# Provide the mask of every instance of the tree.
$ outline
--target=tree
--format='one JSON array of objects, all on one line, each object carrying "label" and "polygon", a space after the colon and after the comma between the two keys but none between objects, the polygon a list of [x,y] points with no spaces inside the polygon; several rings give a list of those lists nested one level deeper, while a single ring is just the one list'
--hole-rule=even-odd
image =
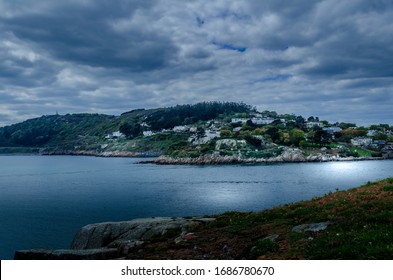
[{"label": "tree", "polygon": [[388,135],[385,134],[381,132],[380,132],[375,136],[374,135],[373,140],[385,140],[385,142],[388,138]]},{"label": "tree", "polygon": [[141,129],[141,125],[138,123],[130,123],[124,122],[120,125],[119,130],[120,132],[124,134],[127,138],[134,138],[140,135],[142,130]]},{"label": "tree", "polygon": [[315,122],[316,121],[314,117],[313,116],[309,116],[311,117],[308,117],[307,121],[310,122]]},{"label": "tree", "polygon": [[174,107],[161,109],[151,114],[145,121],[150,126],[152,130],[156,130],[173,128],[174,126],[195,123],[199,121],[205,121],[216,118],[220,116],[223,117],[232,114],[239,114],[245,117],[250,113],[257,111],[250,106],[243,103],[225,102],[203,102],[192,105],[178,105]]},{"label": "tree", "polygon": [[246,123],[246,128],[252,130],[256,128],[257,127],[258,127],[257,125],[252,122],[252,120],[247,120]]},{"label": "tree", "polygon": [[351,129],[345,129],[341,131],[342,136],[343,135],[346,135],[350,137],[351,138],[358,137],[362,137],[366,136],[368,131],[367,130]]},{"label": "tree", "polygon": [[312,141],[318,144],[324,144],[328,143],[331,138],[331,137],[327,131],[323,130],[323,129],[318,127],[314,132],[312,136]]},{"label": "tree", "polygon": [[24,135],[22,131],[20,130],[18,130],[13,133],[12,132],[11,138],[11,142],[14,142],[12,143],[23,145],[24,143]]},{"label": "tree", "polygon": [[224,129],[220,131],[220,136],[223,138],[228,138],[232,137],[232,132],[230,130]]},{"label": "tree", "polygon": [[202,138],[205,136],[205,129],[202,127],[197,127],[196,135],[197,139],[201,139]]},{"label": "tree", "polygon": [[341,129],[345,130],[344,129],[352,128],[350,127],[356,127],[356,124],[354,123],[349,123],[342,122],[338,125]]},{"label": "tree", "polygon": [[279,130],[275,127],[271,127],[266,130],[266,134],[270,136],[273,142],[275,142],[280,139]]},{"label": "tree", "polygon": [[297,116],[295,120],[295,126],[300,129],[303,130],[306,128],[306,124],[305,119],[301,116]]},{"label": "tree", "polygon": [[305,138],[305,132],[303,130],[297,129],[293,129],[289,131],[290,143],[296,146],[299,146],[300,141],[304,140]]},{"label": "tree", "polygon": [[257,147],[261,146],[262,142],[262,140],[248,134],[246,135],[245,135],[244,139],[250,144],[256,147]]}]

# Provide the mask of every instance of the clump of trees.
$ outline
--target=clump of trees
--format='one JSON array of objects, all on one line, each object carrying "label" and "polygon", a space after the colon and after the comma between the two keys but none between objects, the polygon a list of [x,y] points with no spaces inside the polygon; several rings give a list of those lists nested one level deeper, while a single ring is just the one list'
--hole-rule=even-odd
[{"label": "clump of trees", "polygon": [[178,105],[174,107],[166,108],[153,113],[145,120],[152,130],[170,129],[175,126],[192,124],[201,121],[205,121],[219,117],[221,115],[228,115],[236,113],[248,113],[255,110],[249,105],[243,103],[227,102],[203,102],[192,105]]},{"label": "clump of trees", "polygon": [[21,146],[36,147],[44,145],[51,141],[54,144],[62,144],[66,141],[78,141],[79,137],[88,135],[95,136],[102,136],[106,134],[102,127],[103,123],[111,122],[112,116],[96,114],[69,114],[64,116],[56,115],[43,116],[38,118],[31,119],[20,123],[4,127],[0,129],[0,146]]}]

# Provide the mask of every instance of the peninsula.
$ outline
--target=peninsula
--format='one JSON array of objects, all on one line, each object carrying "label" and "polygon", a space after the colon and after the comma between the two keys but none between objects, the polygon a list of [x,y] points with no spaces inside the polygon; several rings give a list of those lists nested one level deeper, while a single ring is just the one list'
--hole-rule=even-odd
[{"label": "peninsula", "polygon": [[132,157],[155,157],[153,162],[161,164],[210,164],[327,161],[376,159],[393,158],[393,126],[386,124],[376,124],[365,127],[350,123],[342,122],[330,123],[315,116],[304,117],[291,114],[279,114],[273,111],[259,111],[253,107],[244,103],[222,102],[204,102],[192,105],[179,105],[174,107],[151,109],[140,109],[127,112],[117,116],[98,114],[87,114],[47,115],[0,128],[0,153],[38,153],[46,155],[87,155],[109,157],[117,156]]}]

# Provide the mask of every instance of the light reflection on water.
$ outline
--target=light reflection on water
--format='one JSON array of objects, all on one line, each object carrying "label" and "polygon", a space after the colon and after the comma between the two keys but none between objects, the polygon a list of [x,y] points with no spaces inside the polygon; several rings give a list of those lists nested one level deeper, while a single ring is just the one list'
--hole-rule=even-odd
[{"label": "light reflection on water", "polygon": [[340,162],[257,165],[197,166],[172,166],[144,165],[134,164],[140,159],[55,156],[51,157],[27,156],[0,156],[0,259],[12,258],[14,250],[30,248],[67,248],[77,230],[85,224],[107,221],[126,220],[139,217],[164,216],[182,216],[212,214],[233,210],[244,211],[256,211],[278,205],[307,199],[340,189],[351,188],[372,181],[392,176],[393,161]]}]

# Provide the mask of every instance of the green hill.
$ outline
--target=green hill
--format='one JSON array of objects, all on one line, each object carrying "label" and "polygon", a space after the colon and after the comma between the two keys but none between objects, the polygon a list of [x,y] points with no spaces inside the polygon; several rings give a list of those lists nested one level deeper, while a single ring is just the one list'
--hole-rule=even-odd
[{"label": "green hill", "polygon": [[242,103],[203,102],[193,105],[179,105],[174,107],[153,109],[139,109],[130,111],[117,116],[98,114],[82,114],[48,115],[0,128],[0,152],[36,151],[40,149],[47,152],[62,152],[81,151],[100,152],[104,149],[111,151],[146,152],[152,151],[158,154],[165,153],[171,145],[176,145],[176,139],[182,139],[188,135],[175,136],[165,133],[158,137],[153,137],[147,141],[142,136],[144,131],[160,132],[165,129],[170,129],[179,125],[191,125],[199,122],[240,113],[247,114],[254,110],[249,106]]},{"label": "green hill", "polygon": [[273,111],[266,111],[259,112],[251,106],[243,103],[225,102],[203,102],[191,105],[178,105],[173,107],[152,109],[139,109],[130,111],[117,116],[98,114],[82,114],[50,115],[32,119],[16,124],[0,128],[0,153],[25,152],[38,152],[42,154],[66,154],[106,156],[167,156],[159,159],[159,163],[194,163],[198,164],[215,163],[237,163],[242,162],[253,163],[269,161],[323,161],[354,157],[361,158],[393,158],[393,128],[387,124],[373,125],[369,127],[358,127],[354,124],[341,122],[332,124],[327,121],[320,121],[318,117],[305,118],[291,114],[280,115]]}]

